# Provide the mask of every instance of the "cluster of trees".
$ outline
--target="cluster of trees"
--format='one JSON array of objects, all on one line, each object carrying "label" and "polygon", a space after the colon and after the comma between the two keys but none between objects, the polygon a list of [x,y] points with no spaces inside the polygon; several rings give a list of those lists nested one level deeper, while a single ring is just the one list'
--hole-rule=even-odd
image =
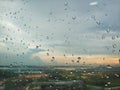
[{"label": "cluster of trees", "polygon": [[11,70],[0,70],[0,79],[5,79],[13,77],[18,77],[16,76],[20,75]]}]

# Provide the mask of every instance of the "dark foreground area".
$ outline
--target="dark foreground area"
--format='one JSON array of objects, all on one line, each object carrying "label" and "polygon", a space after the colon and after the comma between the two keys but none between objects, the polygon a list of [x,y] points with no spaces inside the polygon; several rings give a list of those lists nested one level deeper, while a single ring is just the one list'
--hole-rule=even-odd
[{"label": "dark foreground area", "polygon": [[12,66],[14,67],[2,66],[0,68],[0,90],[120,90],[120,67],[118,66],[113,66],[108,65],[108,66],[89,67],[78,66],[74,67],[68,66],[57,66],[43,67],[29,66],[23,67],[25,66],[20,67]]}]

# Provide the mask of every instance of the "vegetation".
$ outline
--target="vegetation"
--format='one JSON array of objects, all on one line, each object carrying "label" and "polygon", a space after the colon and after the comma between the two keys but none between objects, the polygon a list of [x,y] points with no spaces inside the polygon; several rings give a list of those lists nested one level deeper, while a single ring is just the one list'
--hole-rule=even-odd
[{"label": "vegetation", "polygon": [[18,74],[11,70],[0,70],[0,80],[3,79],[14,77],[18,77],[19,74]]},{"label": "vegetation", "polygon": [[[84,82],[84,85],[80,87],[77,84],[69,87],[68,86],[64,86],[63,84],[62,89],[63,90],[104,90],[104,88],[107,88],[120,86],[120,78],[119,80],[120,72],[118,71],[90,71],[70,70],[59,70],[55,69],[53,70],[45,70],[41,73],[44,73],[48,75],[47,77],[30,78],[28,78],[20,77],[20,75],[22,76],[23,75],[19,73],[19,74],[15,73],[15,71],[11,70],[0,70],[0,77],[1,81],[6,81],[4,82],[5,88],[3,89],[8,90],[26,90],[24,89],[29,88],[29,90],[32,90],[32,88],[36,90],[37,90],[37,87],[40,90],[45,90],[43,89],[47,87],[52,89],[49,90],[56,90],[54,89],[58,87],[51,88],[51,84],[42,85],[38,82],[45,82],[43,81],[47,82],[64,81],[81,80]],[[27,75],[32,73],[24,73],[24,75]],[[58,90],[61,90],[59,87]]]}]

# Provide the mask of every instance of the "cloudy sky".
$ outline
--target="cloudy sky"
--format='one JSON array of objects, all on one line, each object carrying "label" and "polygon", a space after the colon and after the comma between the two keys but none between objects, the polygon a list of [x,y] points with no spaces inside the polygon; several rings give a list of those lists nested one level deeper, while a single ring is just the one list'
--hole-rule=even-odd
[{"label": "cloudy sky", "polygon": [[[87,62],[100,63],[105,57],[110,57],[114,60],[108,59],[113,63],[117,63],[113,61],[118,60],[120,53],[120,0],[0,0],[0,65],[8,65],[12,63],[32,65],[45,65],[49,64],[54,65],[79,63],[79,61],[84,63]],[[99,62],[96,60],[100,58]]]}]

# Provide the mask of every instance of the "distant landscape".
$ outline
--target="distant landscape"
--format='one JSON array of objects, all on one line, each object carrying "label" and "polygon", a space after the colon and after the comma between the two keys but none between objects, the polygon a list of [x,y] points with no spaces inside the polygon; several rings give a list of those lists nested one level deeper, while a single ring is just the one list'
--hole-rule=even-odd
[{"label": "distant landscape", "polygon": [[0,90],[120,90],[120,82],[119,84],[120,78],[120,66],[114,66],[106,65],[108,66],[102,65],[96,67],[90,66],[51,66],[0,66]]},{"label": "distant landscape", "polygon": [[120,90],[120,0],[0,0],[0,90]]}]

